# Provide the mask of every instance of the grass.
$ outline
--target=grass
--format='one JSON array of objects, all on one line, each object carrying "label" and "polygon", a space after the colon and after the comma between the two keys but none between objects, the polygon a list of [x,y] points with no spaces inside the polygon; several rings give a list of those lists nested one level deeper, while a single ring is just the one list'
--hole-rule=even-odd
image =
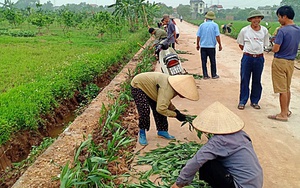
[{"label": "grass", "polygon": [[123,38],[110,38],[110,36],[106,36],[101,39],[97,38],[92,32],[92,29],[89,33],[87,30],[73,30],[71,34],[71,40],[63,35],[60,30],[53,28],[52,32],[44,31],[45,35],[29,38],[2,36],[0,38],[0,84],[0,92],[5,92],[12,88],[28,82],[32,82],[52,73],[54,73],[61,69],[72,65],[75,61],[88,54],[97,54],[106,51],[108,45],[115,44],[126,40],[126,39],[133,34],[124,32]]},{"label": "grass", "polygon": [[148,34],[145,29],[135,33],[130,33],[124,28],[122,37],[107,35],[99,39],[93,30],[81,30],[73,29],[68,36],[64,36],[59,28],[53,28],[49,31],[47,30],[43,31],[43,35],[29,38],[0,36],[0,103],[0,145],[4,144],[10,137],[12,133],[24,129],[37,129],[37,127],[43,125],[43,120],[40,118],[42,114],[47,114],[57,106],[61,100],[71,98],[76,90],[80,90],[82,86],[91,82],[98,76],[102,74],[111,66],[115,64],[125,64],[140,48],[139,43],[144,43],[148,38]]}]

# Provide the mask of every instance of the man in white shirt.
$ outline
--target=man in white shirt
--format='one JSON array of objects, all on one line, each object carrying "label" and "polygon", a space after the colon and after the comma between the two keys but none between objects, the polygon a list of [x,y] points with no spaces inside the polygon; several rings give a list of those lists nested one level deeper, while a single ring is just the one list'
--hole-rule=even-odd
[{"label": "man in white shirt", "polygon": [[[241,62],[240,77],[241,75],[240,91],[240,95],[239,100],[238,109],[243,110],[250,96],[250,105],[255,109],[260,109],[260,106],[258,104],[261,98],[262,90],[261,77],[264,65],[264,59],[263,54],[264,46],[269,46],[269,38],[268,31],[266,27],[260,25],[260,21],[265,17],[258,10],[250,11],[249,17],[247,19],[248,22],[251,22],[251,24],[242,28],[238,36],[237,41],[241,50],[243,51],[243,56]],[[252,80],[251,92],[250,93],[249,86],[251,76]]]}]

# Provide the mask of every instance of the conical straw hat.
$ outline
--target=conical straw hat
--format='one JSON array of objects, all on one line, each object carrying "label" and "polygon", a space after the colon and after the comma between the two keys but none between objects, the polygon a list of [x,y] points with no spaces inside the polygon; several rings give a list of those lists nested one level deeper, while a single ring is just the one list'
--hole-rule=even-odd
[{"label": "conical straw hat", "polygon": [[199,96],[196,85],[195,81],[192,75],[173,75],[175,76],[170,76],[169,75],[168,80],[173,89],[178,93],[184,97],[191,100],[195,101],[199,100]]},{"label": "conical straw hat", "polygon": [[235,114],[222,104],[218,101],[212,104],[204,110],[195,118],[193,122],[193,126],[200,131],[207,133],[220,134],[227,134],[234,133],[239,131],[244,127],[244,123],[242,119]]}]

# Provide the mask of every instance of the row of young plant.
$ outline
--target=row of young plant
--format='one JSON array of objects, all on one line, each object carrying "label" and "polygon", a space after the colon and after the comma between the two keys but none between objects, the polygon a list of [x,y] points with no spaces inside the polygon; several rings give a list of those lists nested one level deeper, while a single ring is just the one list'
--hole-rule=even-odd
[{"label": "row of young plant", "polygon": [[108,67],[115,65],[126,63],[129,58],[139,50],[140,46],[137,43],[144,43],[148,37],[148,33],[144,30],[139,32],[135,33],[125,41],[121,41],[107,45],[106,48],[98,53],[81,55],[76,61],[71,63],[72,66],[67,66],[55,72],[46,74],[30,83],[25,83],[15,87],[5,92],[0,94],[0,146],[10,139],[11,134],[22,129],[36,129],[44,124],[43,119],[41,119],[41,115],[45,115],[51,112],[59,105],[62,100],[69,99],[73,97],[76,90],[80,90],[84,85],[93,81],[96,77],[100,76],[107,71]]},{"label": "row of young plant", "polygon": [[[133,142],[135,143],[136,139],[126,136],[126,131],[120,121],[120,117],[128,106],[129,102],[133,100],[131,95],[130,84],[131,78],[138,73],[150,71],[152,68],[152,60],[144,57],[141,63],[138,64],[133,74],[129,71],[128,76],[128,80],[121,84],[121,90],[117,97],[109,95],[107,96],[111,98],[116,98],[114,102],[106,107],[102,105],[101,113],[101,117],[99,121],[99,126],[101,137],[105,139],[98,146],[93,142],[93,138],[90,136],[81,144],[76,152],[72,164],[68,163],[62,167],[61,173],[59,179],[61,188],[66,188],[75,187],[79,188],[90,187],[98,187],[109,188],[113,187],[126,188],[143,188],[147,187],[152,188],[166,188],[176,181],[180,170],[186,162],[189,159],[194,155],[201,146],[195,142],[182,143],[180,142],[174,142],[163,148],[159,148],[146,153],[146,155],[138,158],[137,165],[151,165],[152,167],[149,171],[141,172],[134,174],[128,173],[113,175],[107,165],[114,162],[118,163],[119,158],[125,159],[126,163],[130,164],[132,160],[140,152],[134,153],[125,149]],[[198,174],[191,185],[186,187],[195,188],[193,187],[210,188],[205,182],[198,179]],[[188,116],[187,121],[182,123],[181,127],[188,123],[192,132],[193,130],[192,121],[197,116]],[[133,183],[128,180],[133,175],[140,183]],[[160,175],[154,182],[150,181],[151,175]],[[198,137],[201,138],[201,133],[197,131]],[[85,159],[83,160],[78,157],[84,155]],[[158,160],[157,156],[160,156]]]},{"label": "row of young plant", "polygon": [[[127,131],[122,125],[120,119],[121,115],[125,112],[128,105],[132,99],[130,85],[131,78],[138,73],[150,71],[153,69],[152,61],[154,61],[153,57],[149,58],[149,51],[144,51],[142,59],[133,72],[128,71],[128,79],[122,83],[120,92],[117,97],[110,94],[107,96],[115,101],[107,107],[103,105],[101,109],[101,117],[99,121],[100,136],[104,140],[97,146],[93,141],[93,139],[90,135],[80,146],[76,152],[73,163],[71,164],[67,163],[62,169],[60,176],[60,188],[81,187],[101,187],[105,188],[118,187],[124,187],[125,185],[118,183],[118,179],[122,177],[124,178],[130,176],[127,174],[119,175],[112,175],[108,168],[108,163],[117,162],[121,157],[127,161],[129,161],[135,156],[132,152],[127,150],[128,145],[133,143],[132,142],[136,140],[125,135]],[[85,159],[84,161],[80,160],[79,157],[84,152]]]}]

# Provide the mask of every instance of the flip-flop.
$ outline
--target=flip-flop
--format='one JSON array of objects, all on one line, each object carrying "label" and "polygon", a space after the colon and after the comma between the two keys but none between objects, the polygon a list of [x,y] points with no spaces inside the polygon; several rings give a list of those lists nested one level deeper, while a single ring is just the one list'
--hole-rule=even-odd
[{"label": "flip-flop", "polygon": [[276,115],[272,115],[266,116],[270,119],[279,121],[286,122],[289,120],[284,118],[279,117],[279,116],[277,113]]},{"label": "flip-flop", "polygon": [[292,111],[288,111],[287,117],[290,117],[292,115]]}]

